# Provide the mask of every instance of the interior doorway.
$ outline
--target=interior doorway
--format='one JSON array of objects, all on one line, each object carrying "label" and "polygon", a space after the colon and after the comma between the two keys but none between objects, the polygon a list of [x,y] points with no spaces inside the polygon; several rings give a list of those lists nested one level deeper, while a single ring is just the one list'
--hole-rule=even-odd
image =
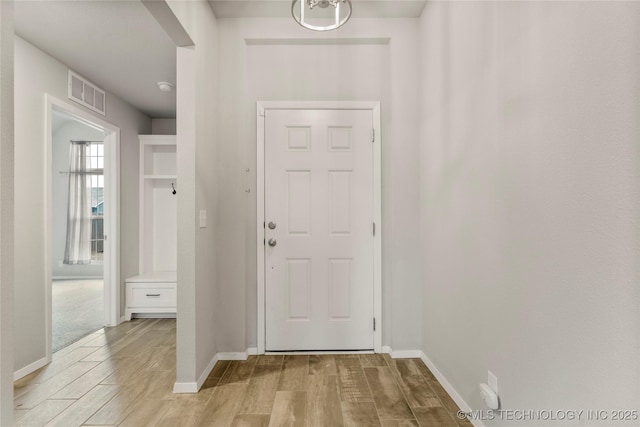
[{"label": "interior doorway", "polygon": [[118,220],[119,173],[118,169],[119,147],[119,129],[79,108],[51,97],[47,97],[47,133],[46,144],[48,177],[46,210],[47,224],[47,277],[45,281],[47,288],[48,326],[48,354],[54,352],[105,326],[115,326],[119,320]]}]

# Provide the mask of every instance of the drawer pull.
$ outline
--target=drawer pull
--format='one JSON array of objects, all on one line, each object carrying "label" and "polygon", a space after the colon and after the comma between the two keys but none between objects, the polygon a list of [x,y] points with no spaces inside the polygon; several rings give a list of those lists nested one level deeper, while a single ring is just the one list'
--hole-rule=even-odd
[{"label": "drawer pull", "polygon": [[147,297],[159,297],[162,295],[158,294],[146,294]]}]

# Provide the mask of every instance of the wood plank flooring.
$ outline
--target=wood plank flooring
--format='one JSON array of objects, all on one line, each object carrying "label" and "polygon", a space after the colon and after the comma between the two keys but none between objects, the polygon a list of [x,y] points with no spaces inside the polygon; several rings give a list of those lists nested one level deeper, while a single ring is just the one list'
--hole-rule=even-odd
[{"label": "wood plank flooring", "polygon": [[420,359],[392,359],[387,355],[279,355],[251,356],[247,361],[219,361],[198,394],[172,394],[175,377],[175,319],[136,319],[113,328],[105,328],[54,354],[51,364],[15,382],[15,426],[172,426],[266,426],[378,426],[467,427],[472,425],[468,421],[456,419],[458,408]]}]

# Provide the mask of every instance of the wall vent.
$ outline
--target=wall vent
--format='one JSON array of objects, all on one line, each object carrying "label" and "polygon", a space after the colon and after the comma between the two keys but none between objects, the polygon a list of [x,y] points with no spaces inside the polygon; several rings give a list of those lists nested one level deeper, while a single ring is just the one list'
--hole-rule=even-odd
[{"label": "wall vent", "polygon": [[68,78],[68,98],[102,115],[105,115],[106,95],[105,91],[99,88],[95,85],[69,69]]}]

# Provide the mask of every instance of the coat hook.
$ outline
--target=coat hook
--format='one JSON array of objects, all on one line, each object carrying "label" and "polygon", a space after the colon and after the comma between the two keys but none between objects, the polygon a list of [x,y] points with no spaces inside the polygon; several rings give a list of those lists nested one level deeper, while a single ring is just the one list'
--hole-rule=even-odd
[{"label": "coat hook", "polygon": [[174,196],[177,192],[175,188],[174,183],[171,183],[172,189],[172,193]]}]

